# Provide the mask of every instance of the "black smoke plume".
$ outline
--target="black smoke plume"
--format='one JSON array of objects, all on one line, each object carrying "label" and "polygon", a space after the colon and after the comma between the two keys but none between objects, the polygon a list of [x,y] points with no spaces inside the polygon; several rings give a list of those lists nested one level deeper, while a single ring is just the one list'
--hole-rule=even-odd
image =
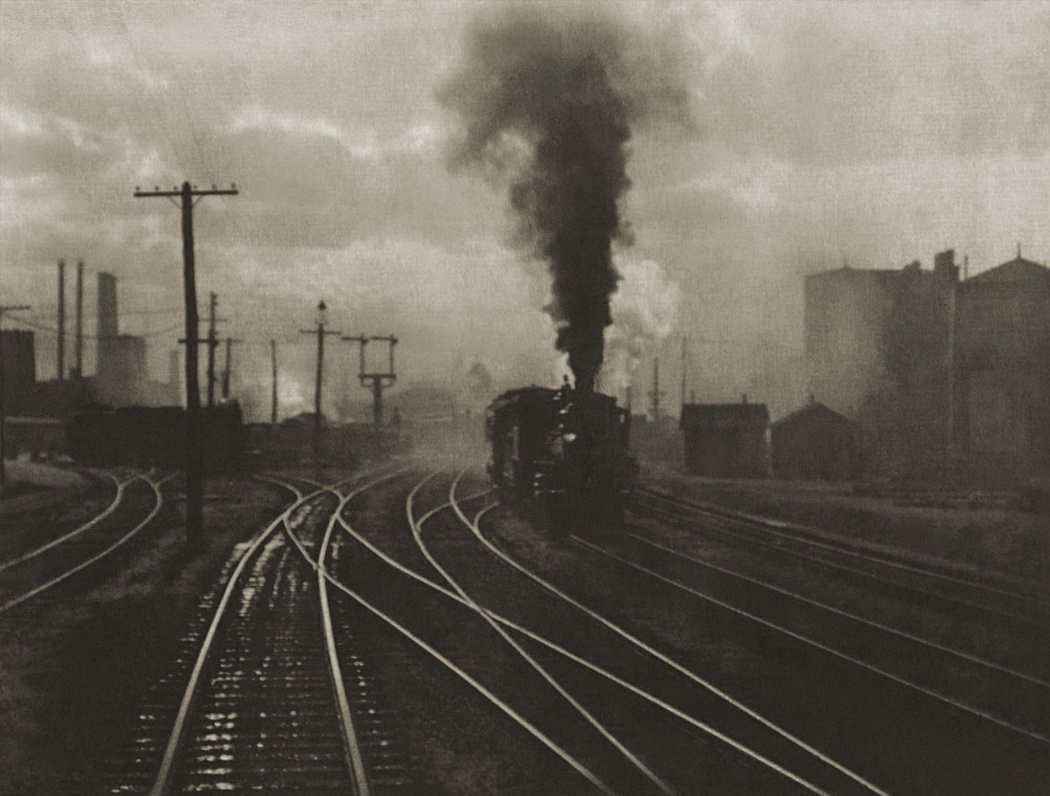
[{"label": "black smoke plume", "polygon": [[611,324],[610,300],[619,278],[612,261],[612,241],[629,243],[629,234],[620,214],[620,200],[630,185],[626,170],[633,122],[669,113],[685,118],[686,92],[650,59],[638,57],[624,26],[608,18],[550,18],[519,10],[478,21],[471,31],[464,64],[438,95],[440,100],[462,118],[464,131],[452,154],[452,167],[475,167],[493,183],[507,186],[510,204],[518,221],[517,242],[547,261],[552,278],[551,300],[546,309],[558,327],[557,349],[566,352],[579,390],[590,391],[603,362],[604,328]]}]

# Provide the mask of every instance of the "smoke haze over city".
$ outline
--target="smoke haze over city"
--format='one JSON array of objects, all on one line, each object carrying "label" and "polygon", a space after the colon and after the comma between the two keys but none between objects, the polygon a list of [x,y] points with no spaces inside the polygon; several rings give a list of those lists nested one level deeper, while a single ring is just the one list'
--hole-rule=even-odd
[{"label": "smoke haze over city", "polygon": [[[166,202],[133,199],[135,187],[238,184],[239,196],[206,198],[195,211],[198,292],[219,295],[220,337],[239,337],[237,377],[267,407],[270,339],[278,340],[286,411],[310,409],[315,338],[304,335],[323,296],[331,329],[349,334],[397,334],[400,385],[463,378],[473,363],[483,363],[498,386],[558,383],[559,356],[548,265],[519,251],[520,231],[506,214],[507,197],[467,170],[448,170],[448,152],[462,134],[460,107],[448,102],[450,80],[485,93],[484,62],[468,60],[479,11],[476,3],[210,3],[6,2],[0,3],[0,302],[34,307],[4,327],[36,329],[39,379],[54,377],[55,264],[83,259],[90,274],[87,306],[93,307],[94,271],[118,276],[121,332],[147,336],[152,376],[162,379],[183,327],[179,212]],[[568,14],[574,3],[529,3],[531,18],[571,33],[569,52],[605,36],[616,40],[617,66],[638,82],[616,87],[631,132],[614,142],[626,183],[614,185],[608,241],[631,240],[606,263],[610,328],[605,331],[608,390],[650,390],[652,356],[661,356],[666,391],[676,394],[681,335],[690,336],[690,386],[702,401],[734,400],[757,389],[778,413],[800,401],[803,386],[788,375],[802,348],[802,277],[832,267],[895,268],[952,247],[974,275],[1016,256],[1050,261],[1050,12],[1045,2],[998,3],[612,2],[601,19]],[[327,382],[367,400],[356,384],[356,348],[333,341]],[[491,20],[496,3],[479,8]]]}]

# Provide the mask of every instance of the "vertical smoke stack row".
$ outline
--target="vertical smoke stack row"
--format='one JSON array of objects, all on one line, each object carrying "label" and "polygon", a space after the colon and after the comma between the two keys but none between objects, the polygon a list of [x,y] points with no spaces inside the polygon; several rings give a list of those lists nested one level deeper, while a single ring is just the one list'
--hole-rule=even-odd
[{"label": "vertical smoke stack row", "polygon": [[84,264],[81,260],[77,262],[75,321],[75,378],[79,379],[83,377],[83,288]]},{"label": "vertical smoke stack row", "polygon": [[63,381],[65,374],[64,370],[65,338],[65,260],[59,260],[58,265],[58,319],[57,342],[57,381]]}]

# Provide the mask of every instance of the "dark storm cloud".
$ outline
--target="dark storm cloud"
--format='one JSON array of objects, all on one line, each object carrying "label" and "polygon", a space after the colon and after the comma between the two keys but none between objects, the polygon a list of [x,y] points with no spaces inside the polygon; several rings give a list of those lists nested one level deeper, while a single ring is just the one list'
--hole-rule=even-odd
[{"label": "dark storm cloud", "polygon": [[612,263],[611,243],[629,241],[629,231],[620,214],[620,201],[630,184],[626,170],[633,124],[662,116],[688,120],[688,91],[673,76],[659,72],[655,63],[632,58],[628,28],[607,16],[552,17],[518,9],[480,19],[471,30],[463,65],[439,94],[441,101],[461,116],[465,129],[450,158],[453,168],[472,167],[508,188],[510,204],[518,219],[518,241],[548,262],[552,279],[552,300],[546,309],[558,327],[557,348],[566,352],[579,389],[590,392],[603,360],[604,329],[611,324],[610,301],[619,277]]}]

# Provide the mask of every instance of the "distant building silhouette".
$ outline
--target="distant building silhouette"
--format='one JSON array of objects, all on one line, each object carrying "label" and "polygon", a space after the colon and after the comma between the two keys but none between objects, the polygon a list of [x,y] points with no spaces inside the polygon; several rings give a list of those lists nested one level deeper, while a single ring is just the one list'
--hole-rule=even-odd
[{"label": "distant building silhouette", "polygon": [[147,395],[147,355],[146,344],[143,338],[119,333],[119,322],[117,298],[117,279],[111,273],[99,272],[98,277],[98,340],[96,374],[94,388],[96,400],[102,403],[116,405],[132,405],[142,403],[152,403]]},{"label": "distant building silhouette", "polygon": [[936,255],[933,271],[923,271],[918,260],[899,270],[865,270],[845,268],[809,276],[805,281],[805,359],[808,392],[818,401],[860,424],[865,443],[878,468],[899,474],[944,466],[948,459],[950,378],[949,353],[954,293],[959,274],[952,249]]},{"label": "distant building silhouette", "polygon": [[7,416],[16,416],[33,414],[32,410],[36,380],[34,332],[19,330],[4,330],[0,333],[3,337],[1,346],[3,351],[2,370],[2,382],[4,409]]},{"label": "distant building silhouette", "polygon": [[793,479],[835,481],[856,479],[861,475],[863,462],[859,428],[857,424],[819,402],[814,401],[791,413],[771,425],[772,468],[779,477]]},{"label": "distant building silhouette", "polygon": [[956,294],[956,319],[953,344],[953,441],[957,455],[971,464],[1010,469],[1050,469],[1050,268],[1019,257],[961,283]]},{"label": "distant building silhouette", "polygon": [[859,425],[867,463],[876,472],[898,476],[943,474],[946,470],[989,470],[1006,467],[1022,473],[1050,463],[1050,291],[1050,269],[1020,257],[960,283],[952,249],[936,255],[933,271],[923,271],[917,261],[897,270],[864,270],[845,268],[808,276],[805,281],[805,360],[807,387],[815,399]]},{"label": "distant building silhouette", "polygon": [[686,404],[682,406],[680,424],[683,432],[686,468],[693,474],[720,477],[766,477],[769,473],[769,446],[768,442],[769,414],[766,405],[748,403],[745,396],[743,402],[736,404]]}]

